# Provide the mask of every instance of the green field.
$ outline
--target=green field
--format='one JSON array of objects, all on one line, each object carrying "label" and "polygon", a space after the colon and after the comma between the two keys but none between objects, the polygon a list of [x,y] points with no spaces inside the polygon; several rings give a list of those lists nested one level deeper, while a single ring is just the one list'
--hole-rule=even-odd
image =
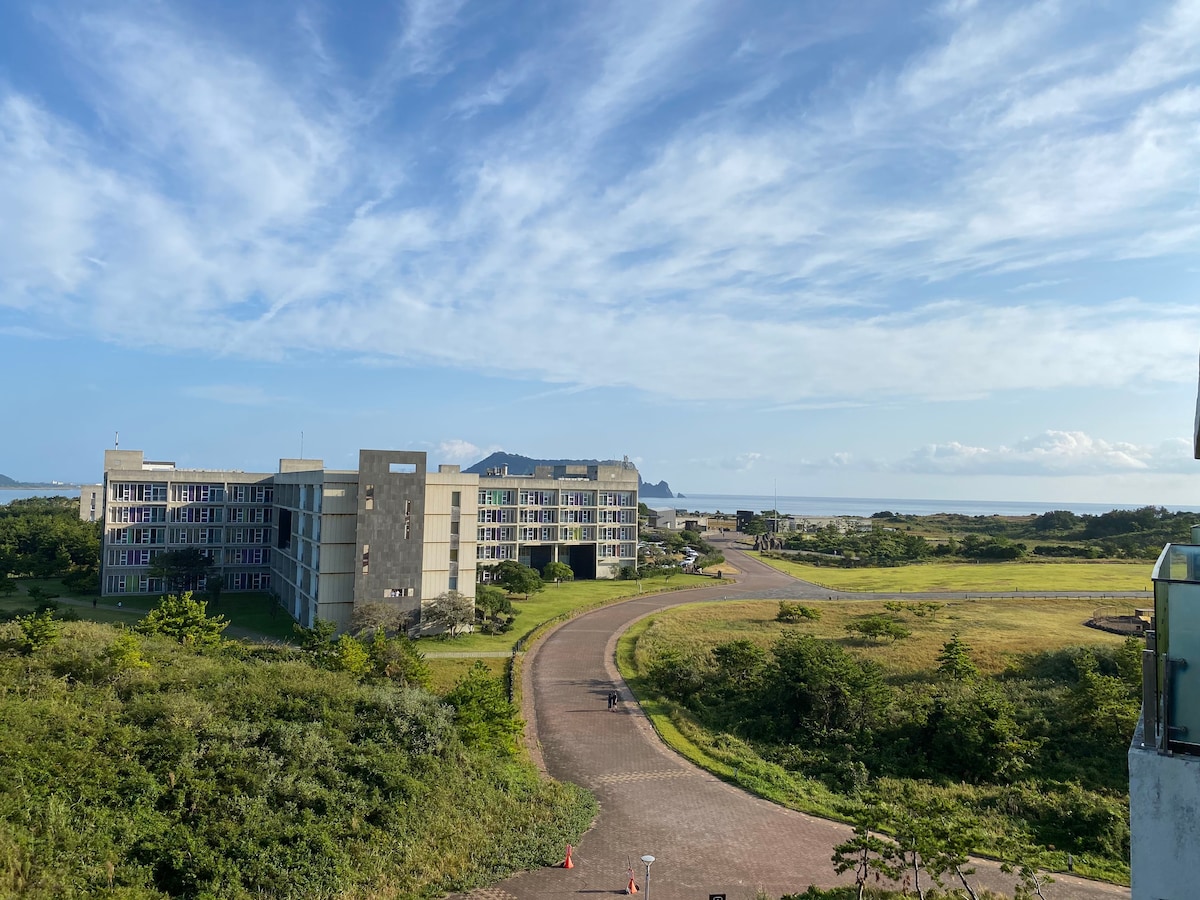
[{"label": "green field", "polygon": [[877,592],[996,592],[1053,591],[1125,592],[1150,590],[1151,565],[1143,562],[1066,561],[978,563],[952,563],[934,562],[892,567],[843,568],[831,566],[818,566],[765,557],[761,553],[751,552],[752,556],[786,574],[834,590]]},{"label": "green field", "polygon": [[1089,644],[1118,646],[1124,638],[1085,626],[1097,604],[1086,599],[995,599],[947,600],[944,607],[930,616],[918,617],[908,612],[898,616],[913,633],[910,638],[893,642],[864,641],[848,636],[845,627],[850,621],[872,615],[889,614],[881,601],[803,601],[821,612],[820,620],[797,626],[775,622],[778,601],[735,601],[689,604],[655,615],[637,640],[639,658],[654,654],[664,645],[690,652],[744,638],[767,648],[783,631],[798,628],[817,637],[838,641],[853,653],[873,659],[894,676],[908,676],[936,666],[936,655],[955,632],[971,645],[973,658],[983,674],[1001,674],[1012,659],[1021,655]]},{"label": "green field", "polygon": [[[0,598],[0,611],[31,610],[36,605],[28,596],[28,588],[38,585],[54,594],[53,602],[58,603],[62,611],[73,610],[81,620],[130,625],[136,624],[143,615],[158,604],[161,595],[130,595],[99,597],[71,595],[59,580],[22,579],[17,581],[18,593]],[[294,638],[293,621],[283,609],[275,606],[268,593],[224,593],[217,606],[209,605],[209,612],[229,619],[231,624],[226,636],[253,639],[265,638],[286,641]],[[93,599],[99,602],[93,607]]]},{"label": "green field", "polygon": [[671,577],[658,576],[637,581],[613,580],[589,580],[550,585],[527,600],[512,598],[517,615],[509,632],[495,635],[476,633],[447,638],[441,636],[422,639],[420,645],[423,652],[513,650],[518,640],[527,637],[542,625],[584,610],[601,606],[641,594],[678,590],[711,585],[714,580],[704,576],[679,574]]}]

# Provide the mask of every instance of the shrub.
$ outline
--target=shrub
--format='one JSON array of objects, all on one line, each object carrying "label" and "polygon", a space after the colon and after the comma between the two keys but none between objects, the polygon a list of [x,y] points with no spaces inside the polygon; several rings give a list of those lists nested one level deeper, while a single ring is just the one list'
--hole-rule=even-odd
[{"label": "shrub", "polygon": [[821,613],[819,609],[785,601],[780,601],[776,621],[791,624],[807,621],[814,621],[821,619]]}]

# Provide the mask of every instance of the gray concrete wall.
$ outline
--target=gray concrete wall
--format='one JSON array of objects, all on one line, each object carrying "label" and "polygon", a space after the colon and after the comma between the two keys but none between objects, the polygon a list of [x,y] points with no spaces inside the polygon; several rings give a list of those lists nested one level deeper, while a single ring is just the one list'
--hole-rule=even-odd
[{"label": "gray concrete wall", "polygon": [[1190,900],[1200,895],[1200,805],[1200,758],[1180,755],[1164,756],[1142,745],[1144,725],[1140,722],[1128,755],[1130,786],[1131,867],[1132,875],[1131,900]]}]

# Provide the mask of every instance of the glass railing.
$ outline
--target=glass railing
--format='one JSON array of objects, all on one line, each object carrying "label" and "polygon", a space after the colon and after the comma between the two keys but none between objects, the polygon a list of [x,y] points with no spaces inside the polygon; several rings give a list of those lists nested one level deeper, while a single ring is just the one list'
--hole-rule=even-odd
[{"label": "glass railing", "polygon": [[1152,578],[1156,580],[1176,582],[1200,582],[1200,545],[1188,544],[1168,544],[1161,553],[1154,568]]}]

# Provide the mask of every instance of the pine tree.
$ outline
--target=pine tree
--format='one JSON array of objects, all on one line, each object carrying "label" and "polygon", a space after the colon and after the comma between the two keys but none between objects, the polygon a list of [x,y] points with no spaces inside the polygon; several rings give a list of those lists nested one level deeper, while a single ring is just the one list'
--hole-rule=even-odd
[{"label": "pine tree", "polygon": [[945,643],[941,652],[938,657],[940,663],[938,669],[940,674],[947,676],[956,681],[964,681],[978,676],[978,670],[970,656],[971,647],[959,638],[958,632],[954,632],[951,640]]}]

